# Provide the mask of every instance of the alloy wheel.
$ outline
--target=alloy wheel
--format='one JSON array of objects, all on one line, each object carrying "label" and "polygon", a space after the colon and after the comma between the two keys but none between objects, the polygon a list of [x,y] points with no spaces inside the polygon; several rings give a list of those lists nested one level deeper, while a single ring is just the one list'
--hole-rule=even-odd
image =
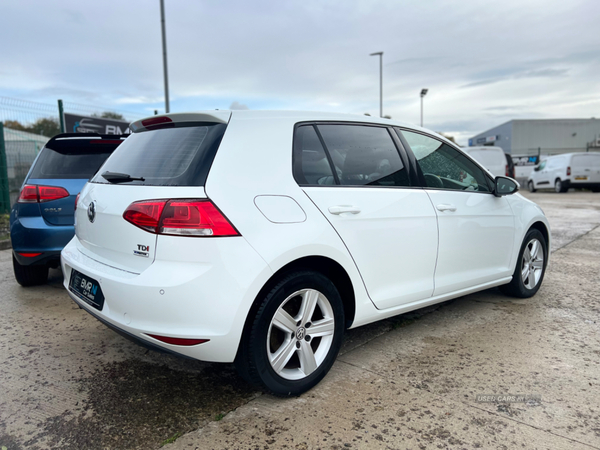
[{"label": "alloy wheel", "polygon": [[530,240],[523,252],[522,261],[521,275],[524,286],[528,289],[533,289],[539,282],[543,273],[544,263],[544,253],[542,245],[538,239],[536,238]]},{"label": "alloy wheel", "polygon": [[271,366],[277,375],[289,380],[297,380],[307,377],[317,369],[323,362],[328,354],[333,342],[335,327],[335,321],[333,309],[328,299],[320,292],[314,289],[303,289],[292,294],[285,299],[275,313],[269,326],[267,341],[267,354]]}]

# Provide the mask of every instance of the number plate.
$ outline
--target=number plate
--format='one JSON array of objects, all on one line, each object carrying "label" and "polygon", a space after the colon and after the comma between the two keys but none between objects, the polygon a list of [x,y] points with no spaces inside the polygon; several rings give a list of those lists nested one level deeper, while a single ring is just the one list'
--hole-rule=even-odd
[{"label": "number plate", "polygon": [[82,300],[96,309],[100,311],[102,310],[104,303],[104,296],[98,282],[92,278],[85,275],[73,269],[70,276],[69,290]]},{"label": "number plate", "polygon": [[589,178],[586,176],[575,176],[575,180],[586,180]]}]

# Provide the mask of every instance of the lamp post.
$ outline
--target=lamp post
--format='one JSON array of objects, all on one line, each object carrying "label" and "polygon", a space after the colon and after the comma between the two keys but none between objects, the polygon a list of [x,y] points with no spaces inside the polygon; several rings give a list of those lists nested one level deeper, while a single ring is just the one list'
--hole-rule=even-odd
[{"label": "lamp post", "polygon": [[164,83],[165,97],[165,112],[168,113],[170,112],[169,98],[168,81],[167,59],[166,36],[165,18],[164,9],[164,0],[160,0],[161,24],[162,38],[163,60]]},{"label": "lamp post", "polygon": [[423,89],[422,89],[420,94],[421,102],[421,127],[423,127],[423,99],[427,93],[428,91],[429,90],[425,88]]},{"label": "lamp post", "polygon": [[379,56],[380,64],[380,117],[383,117],[382,108],[382,60],[383,52],[374,52],[376,53],[371,53],[370,56],[380,55]]}]

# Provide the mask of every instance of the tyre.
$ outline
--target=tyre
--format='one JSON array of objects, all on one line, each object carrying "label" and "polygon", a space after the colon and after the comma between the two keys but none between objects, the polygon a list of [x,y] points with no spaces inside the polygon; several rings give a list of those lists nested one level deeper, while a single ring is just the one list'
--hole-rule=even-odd
[{"label": "tyre", "polygon": [[507,295],[522,298],[529,298],[536,294],[542,284],[547,264],[548,251],[546,240],[540,231],[536,229],[530,229],[526,235],[520,250],[512,280],[509,284],[504,285],[499,288]]},{"label": "tyre", "polygon": [[529,191],[533,193],[537,191],[537,190],[534,186],[534,185],[533,181],[529,181],[528,183],[528,187]]},{"label": "tyre", "polygon": [[334,284],[322,274],[310,271],[299,271],[287,275],[262,299],[259,307],[246,328],[236,360],[236,365],[240,374],[251,383],[277,396],[286,396],[299,395],[317,385],[331,368],[340,349],[344,330],[344,312],[341,298]]},{"label": "tyre", "polygon": [[556,179],[555,182],[555,192],[559,193],[563,193],[567,191],[567,189],[565,185],[560,179]]},{"label": "tyre", "polygon": [[22,286],[26,287],[43,284],[47,282],[49,269],[47,265],[36,265],[26,266],[19,264],[13,254],[13,269],[16,280]]}]

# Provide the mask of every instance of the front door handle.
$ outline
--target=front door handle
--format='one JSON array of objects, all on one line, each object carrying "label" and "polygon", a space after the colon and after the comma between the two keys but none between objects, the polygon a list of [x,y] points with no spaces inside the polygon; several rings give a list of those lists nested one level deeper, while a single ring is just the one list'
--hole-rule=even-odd
[{"label": "front door handle", "polygon": [[338,215],[345,213],[357,214],[361,212],[361,209],[355,206],[345,205],[340,205],[336,206],[332,206],[328,208],[328,209],[331,214]]},{"label": "front door handle", "polygon": [[456,211],[456,206],[451,204],[440,204],[435,207],[440,211],[449,211],[453,212]]}]

